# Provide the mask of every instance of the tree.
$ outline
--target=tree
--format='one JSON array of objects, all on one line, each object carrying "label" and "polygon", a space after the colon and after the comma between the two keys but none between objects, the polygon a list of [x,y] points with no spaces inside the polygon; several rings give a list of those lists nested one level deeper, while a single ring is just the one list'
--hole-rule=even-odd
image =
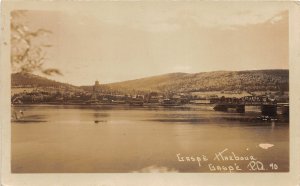
[{"label": "tree", "polygon": [[17,11],[12,11],[11,14],[11,64],[13,72],[24,72],[26,73],[41,72],[46,75],[50,75],[57,74],[61,75],[61,73],[58,69],[52,68],[44,68],[44,64],[47,59],[46,54],[46,48],[52,47],[52,45],[43,43],[44,39],[43,39],[46,35],[53,33],[49,30],[43,29],[42,28],[32,31],[19,19],[26,16],[26,11],[19,10]]}]

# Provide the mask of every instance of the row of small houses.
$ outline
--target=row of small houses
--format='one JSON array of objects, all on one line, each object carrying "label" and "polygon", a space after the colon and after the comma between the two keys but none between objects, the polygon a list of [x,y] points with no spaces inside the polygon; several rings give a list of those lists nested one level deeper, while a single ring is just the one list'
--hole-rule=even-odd
[{"label": "row of small houses", "polygon": [[204,104],[222,102],[231,102],[235,103],[242,102],[282,102],[287,103],[289,100],[288,95],[278,96],[246,96],[241,98],[229,97],[219,97],[216,95],[198,96],[185,93],[171,95],[167,95],[161,94],[155,92],[146,94],[136,95],[125,95],[103,94],[97,94],[89,92],[63,92],[65,93],[57,92],[35,91],[33,92],[26,92],[20,93],[13,95],[11,100],[13,104],[32,103],[45,103],[49,102],[58,103],[66,103],[70,102],[75,103],[94,103],[98,102],[107,103],[127,103],[132,101],[136,101],[146,103],[160,103],[164,101],[169,102],[180,104],[185,104],[189,103],[196,104]]}]

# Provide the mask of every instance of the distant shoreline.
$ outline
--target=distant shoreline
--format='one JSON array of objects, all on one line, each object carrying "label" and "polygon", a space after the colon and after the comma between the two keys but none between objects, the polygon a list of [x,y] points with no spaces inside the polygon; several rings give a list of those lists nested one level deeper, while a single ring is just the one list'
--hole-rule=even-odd
[{"label": "distant shoreline", "polygon": [[145,104],[138,106],[140,105],[130,105],[129,103],[121,104],[105,104],[107,103],[99,104],[94,104],[76,103],[63,104],[53,103],[29,103],[31,104],[24,103],[26,104],[22,103],[24,104],[12,104],[10,105],[14,107],[29,106],[69,106],[67,105],[74,106],[118,106],[135,107],[179,107],[198,106],[202,105],[203,106],[205,105],[210,106],[214,105],[214,103],[196,104],[191,104],[173,105],[167,105],[155,104],[151,104],[143,103]]}]

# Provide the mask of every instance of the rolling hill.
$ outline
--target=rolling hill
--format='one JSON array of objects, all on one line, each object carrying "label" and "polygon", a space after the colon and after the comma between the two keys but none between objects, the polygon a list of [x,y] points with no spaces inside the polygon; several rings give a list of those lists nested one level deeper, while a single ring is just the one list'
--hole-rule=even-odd
[{"label": "rolling hill", "polygon": [[[193,73],[172,73],[126,81],[101,85],[103,91],[113,91],[125,93],[130,93],[133,91],[151,91],[164,92],[168,91],[177,92],[186,92],[209,91],[234,91],[238,90],[251,91],[287,91],[289,88],[289,70],[252,70],[250,71],[222,71]],[[12,75],[12,87],[17,86],[54,87],[63,87],[68,88],[83,89],[87,91],[92,91],[92,86],[86,86],[78,87],[68,84],[58,82],[32,74],[16,73]]]},{"label": "rolling hill", "polygon": [[28,73],[14,73],[12,74],[11,75],[11,86],[14,87],[55,87],[60,88],[58,87],[69,88],[77,88],[77,87],[70,84],[63,83],[52,80],[36,75]]},{"label": "rolling hill", "polygon": [[181,92],[204,91],[223,91],[221,90],[229,91],[238,90],[255,91],[278,90],[288,90],[289,76],[289,70],[253,70],[251,71],[226,71],[204,72],[191,74],[189,73],[173,73],[157,76],[149,77],[133,80],[108,84],[107,84],[111,89],[126,90],[155,91],[170,91]]}]

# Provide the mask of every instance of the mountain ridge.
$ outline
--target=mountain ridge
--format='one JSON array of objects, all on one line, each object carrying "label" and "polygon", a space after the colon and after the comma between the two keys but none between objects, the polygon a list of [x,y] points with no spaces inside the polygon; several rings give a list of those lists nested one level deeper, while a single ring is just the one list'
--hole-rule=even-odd
[{"label": "mountain ridge", "polygon": [[75,88],[76,86],[71,84],[65,83],[60,82],[36,75],[35,74],[18,72],[19,73],[12,73],[11,76],[11,86],[14,87],[18,86],[23,87],[29,86],[36,87],[48,87],[53,86],[70,87]]},{"label": "mountain ridge", "polygon": [[[208,72],[190,73],[176,72],[130,80],[119,82],[104,84],[100,86],[106,90],[116,90],[120,92],[145,91],[170,92],[170,91],[179,92],[208,91],[240,90],[253,91],[282,90],[288,90],[289,78],[289,71],[286,69],[273,69],[269,70],[254,70],[232,71],[216,71]],[[88,91],[92,91],[92,86],[77,86],[48,79],[37,75],[20,73],[12,74],[12,86],[39,86],[43,87],[50,86],[54,86],[69,87],[83,89]]]},{"label": "mountain ridge", "polygon": [[233,71],[216,71],[210,72],[188,73],[172,73],[126,81],[107,84],[106,85],[113,89],[134,89],[146,91],[152,90],[155,91],[174,91],[178,92],[199,91],[210,91],[233,90],[246,90],[250,91],[261,90],[278,90],[282,88],[286,90],[288,89],[288,83],[289,71],[286,69],[274,69],[270,70],[255,70]]}]

